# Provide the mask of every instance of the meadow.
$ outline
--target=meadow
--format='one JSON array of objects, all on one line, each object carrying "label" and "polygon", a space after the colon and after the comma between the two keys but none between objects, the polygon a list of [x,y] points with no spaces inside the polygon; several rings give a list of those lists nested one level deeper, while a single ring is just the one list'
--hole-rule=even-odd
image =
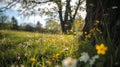
[{"label": "meadow", "polygon": [[119,65],[119,46],[114,47],[115,45],[111,43],[110,37],[105,40],[104,38],[100,37],[99,38],[95,36],[96,40],[96,45],[93,45],[90,40],[90,37],[96,34],[92,34],[86,35],[86,39],[84,41],[82,38],[81,39],[79,34],[70,35],[58,34],[49,34],[33,32],[16,31],[10,30],[0,30],[0,67],[95,67],[104,67],[105,64],[111,67],[114,65]]},{"label": "meadow", "polygon": [[72,56],[75,54],[73,54],[75,50],[76,50],[78,45],[77,38],[74,38],[76,37],[72,35],[52,34],[46,34],[31,32],[24,32],[20,31],[22,32],[7,30],[0,30],[0,60],[1,58],[0,62],[0,66],[4,67],[5,66],[14,66],[12,67],[24,65],[26,67],[26,66],[28,67],[32,66],[45,67],[52,67],[56,65],[60,65],[61,64],[61,60],[62,60],[66,57]]}]

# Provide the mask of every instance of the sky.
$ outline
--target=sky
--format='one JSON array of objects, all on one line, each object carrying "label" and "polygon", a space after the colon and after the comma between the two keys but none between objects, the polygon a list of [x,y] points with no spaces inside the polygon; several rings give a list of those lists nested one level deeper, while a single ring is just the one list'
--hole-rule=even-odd
[{"label": "sky", "polygon": [[19,25],[25,23],[36,24],[38,21],[43,24],[44,27],[45,25],[45,21],[46,23],[45,19],[48,17],[46,16],[43,17],[39,15],[34,15],[36,16],[32,15],[29,17],[23,17],[23,16],[19,14],[20,13],[16,11],[11,9],[9,9],[4,12],[8,17],[9,15],[9,19],[10,19],[14,16],[17,20]]},{"label": "sky", "polygon": [[[20,25],[20,24],[22,24],[22,23],[31,23],[31,24],[36,24],[37,22],[38,21],[43,24],[44,27],[46,22],[46,18],[49,18],[47,16],[44,15],[44,16],[41,16],[38,13],[37,15],[32,15],[28,17],[23,17],[22,15],[19,15],[20,13],[18,11],[16,11],[16,9],[19,9],[20,4],[18,4],[16,6],[11,9],[6,10],[4,13],[9,16],[10,19],[12,17],[14,16],[18,20],[18,24]],[[5,6],[6,4],[5,2],[7,2],[8,0],[0,0],[0,8]],[[50,6],[48,4],[46,4],[42,6],[39,6],[39,8],[45,8],[45,7],[49,7],[50,10],[52,6],[55,6],[53,3],[52,6]],[[83,20],[85,18],[86,12],[81,12]],[[35,9],[38,9],[38,7],[35,8]],[[45,1],[45,0],[41,0],[41,1]],[[75,1],[75,0],[72,0]],[[74,4],[74,3],[71,3]],[[10,1],[10,0],[9,0]],[[39,0],[38,0],[39,1]],[[63,1],[64,1],[64,0]],[[26,11],[27,12],[27,11]]]}]

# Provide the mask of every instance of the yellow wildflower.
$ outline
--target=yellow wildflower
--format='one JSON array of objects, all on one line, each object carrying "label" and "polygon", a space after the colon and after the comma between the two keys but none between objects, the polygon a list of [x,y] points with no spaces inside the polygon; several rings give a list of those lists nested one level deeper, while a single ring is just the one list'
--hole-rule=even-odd
[{"label": "yellow wildflower", "polygon": [[36,60],[36,59],[32,57],[31,59],[30,57],[30,60],[31,62],[35,62]]},{"label": "yellow wildflower", "polygon": [[68,41],[66,41],[65,44],[68,45],[71,43]]},{"label": "yellow wildflower", "polygon": [[58,53],[54,55],[53,58],[57,59],[58,58],[60,54]]},{"label": "yellow wildflower", "polygon": [[56,39],[52,38],[48,41],[53,42],[55,42],[55,40]]},{"label": "yellow wildflower", "polygon": [[107,48],[103,43],[99,45],[96,45],[97,54],[105,55]]}]

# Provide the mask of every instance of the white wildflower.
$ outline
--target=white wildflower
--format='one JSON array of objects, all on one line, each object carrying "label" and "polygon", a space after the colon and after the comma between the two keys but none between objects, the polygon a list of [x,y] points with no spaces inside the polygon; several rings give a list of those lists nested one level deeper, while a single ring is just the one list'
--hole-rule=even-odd
[{"label": "white wildflower", "polygon": [[98,59],[99,57],[99,55],[96,55],[91,58],[95,59]]},{"label": "white wildflower", "polygon": [[96,55],[92,57],[93,58],[89,60],[89,64],[92,65],[96,62],[94,61],[99,58],[99,55]]},{"label": "white wildflower", "polygon": [[89,59],[90,58],[88,54],[89,53],[84,52],[82,53],[81,54],[80,61],[82,61],[86,63]]},{"label": "white wildflower", "polygon": [[93,65],[95,61],[95,59],[90,59],[89,62],[90,65]]},{"label": "white wildflower", "polygon": [[77,60],[70,57],[67,58],[62,61],[63,67],[77,67]]}]

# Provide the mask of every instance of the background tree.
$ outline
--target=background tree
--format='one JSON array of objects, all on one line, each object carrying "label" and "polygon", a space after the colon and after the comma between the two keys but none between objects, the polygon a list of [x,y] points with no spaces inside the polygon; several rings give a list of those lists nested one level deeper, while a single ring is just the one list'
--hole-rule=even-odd
[{"label": "background tree", "polygon": [[4,23],[8,21],[8,16],[7,16],[2,12],[0,12],[0,23]]},{"label": "background tree", "polygon": [[34,31],[34,27],[32,27],[32,26],[28,24],[26,25],[24,30],[27,31]]},{"label": "background tree", "polygon": [[[56,16],[60,18],[59,19],[61,26],[63,34],[64,32],[65,34],[67,30],[71,30],[75,19],[77,15],[81,15],[79,14],[82,8],[83,10],[83,7],[79,6],[86,0],[76,0],[76,2],[73,6],[71,3],[75,0],[43,0],[45,1],[41,0],[13,0],[13,2],[9,2],[9,4],[4,8],[11,8],[19,3],[21,4],[20,8],[17,10],[19,11],[26,16],[27,15],[36,14],[34,13],[42,14],[40,15],[46,14],[52,16],[50,15],[54,16],[55,19]],[[54,4],[55,6],[49,9],[47,8],[49,7],[41,9],[42,7],[40,8],[41,5],[46,5],[44,4],[48,4],[48,7],[51,3],[52,5]],[[39,8],[36,7],[39,6]],[[63,9],[64,8],[66,9]]]},{"label": "background tree", "polygon": [[18,24],[17,19],[13,16],[11,19],[11,20],[13,24],[13,28],[14,30],[18,30]]},{"label": "background tree", "polygon": [[59,29],[61,28],[59,23],[58,25],[58,22],[57,22],[52,19],[48,19],[45,26],[46,30],[47,30],[52,33],[60,33],[61,30]]},{"label": "background tree", "polygon": [[[84,0],[78,0],[78,2],[76,2],[76,7],[74,9],[75,11],[72,10],[71,1],[73,0],[68,0],[64,1],[66,2],[65,8],[65,12],[61,11],[63,10],[63,6],[65,5],[62,5],[62,1],[60,0],[56,0],[55,3],[57,4],[59,11],[58,10],[60,22],[63,34],[64,33],[68,32],[67,31],[67,30],[71,30],[72,28],[72,26],[76,16],[81,4],[83,1]],[[63,15],[64,15],[64,16],[63,17]]]},{"label": "background tree", "polygon": [[38,21],[36,25],[36,31],[41,32],[42,32],[42,24]]},{"label": "background tree", "polygon": [[10,17],[6,16],[3,12],[0,12],[0,29],[5,29],[5,26],[8,21],[8,18]]}]

